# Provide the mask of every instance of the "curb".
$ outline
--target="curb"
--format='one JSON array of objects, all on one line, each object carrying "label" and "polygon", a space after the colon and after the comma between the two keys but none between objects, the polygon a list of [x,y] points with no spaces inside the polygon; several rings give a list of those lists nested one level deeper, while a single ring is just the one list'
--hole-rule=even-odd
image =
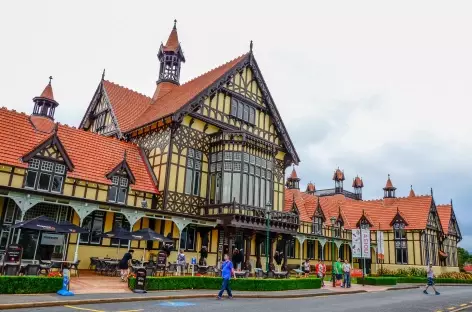
[{"label": "curb", "polygon": [[[198,294],[194,295],[183,295],[161,296],[148,296],[136,297],[114,298],[93,299],[73,300],[54,301],[36,302],[5,304],[0,304],[0,310],[33,308],[46,307],[71,305],[99,304],[141,301],[151,301],[155,300],[157,301],[168,300],[185,299],[208,298],[215,298],[216,294]],[[235,298],[250,299],[279,299],[294,298],[313,297],[317,297],[341,295],[363,293],[368,292],[364,290],[354,290],[356,291],[342,292],[321,293],[303,294],[273,295],[236,295]]]},{"label": "curb", "polygon": [[421,287],[420,285],[416,285],[418,286],[413,286],[397,287],[387,288],[386,291],[390,291],[403,290],[413,289],[417,289]]}]

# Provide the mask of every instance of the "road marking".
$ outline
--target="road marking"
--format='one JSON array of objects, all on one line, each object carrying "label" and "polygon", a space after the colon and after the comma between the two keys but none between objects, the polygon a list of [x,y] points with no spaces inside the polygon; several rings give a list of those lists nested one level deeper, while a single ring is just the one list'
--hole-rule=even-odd
[{"label": "road marking", "polygon": [[460,304],[461,307],[463,307],[467,305],[468,304]]},{"label": "road marking", "polygon": [[143,311],[143,309],[138,309],[136,310],[127,310],[117,311],[120,312],[136,312]]},{"label": "road marking", "polygon": [[72,309],[80,310],[84,311],[97,312],[104,312],[106,311],[100,310],[90,309],[86,308],[82,308],[68,305],[64,305],[64,307]]},{"label": "road marking", "polygon": [[449,307],[448,310],[452,310],[456,308],[453,306],[454,307]]}]

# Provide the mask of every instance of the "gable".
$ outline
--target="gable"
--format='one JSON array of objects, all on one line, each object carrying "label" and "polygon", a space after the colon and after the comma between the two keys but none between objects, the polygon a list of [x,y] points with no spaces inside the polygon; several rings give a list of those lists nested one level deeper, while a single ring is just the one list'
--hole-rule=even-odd
[{"label": "gable", "polygon": [[55,133],[48,138],[32,149],[30,152],[23,156],[22,161],[26,163],[30,161],[31,159],[36,157],[64,163],[68,168],[69,172],[73,170],[73,165],[65,149],[56,133]]},{"label": "gable", "polygon": [[254,76],[253,71],[250,67],[247,67],[242,70],[236,73],[232,78],[226,85],[226,88],[243,96],[249,100],[263,107],[265,107],[263,100],[262,92],[258,85],[257,81]]},{"label": "gable", "polygon": [[461,233],[454,211],[452,211],[451,219],[450,220],[449,225],[448,234],[453,235],[459,238],[460,239],[462,239]]},{"label": "gable", "polygon": [[115,175],[126,175],[130,181],[131,184],[135,184],[135,178],[126,160],[126,155],[125,153],[124,159],[105,176],[109,179],[110,179]]},{"label": "gable", "polygon": [[324,214],[320,204],[319,199],[318,200],[317,205],[317,209],[316,207],[313,217],[313,218],[318,217],[322,219],[324,223],[325,221],[326,223],[326,218]]},{"label": "gable", "polygon": [[428,228],[437,230],[442,232],[442,227],[441,229],[440,221],[437,210],[436,206],[433,199],[431,206],[428,216],[428,218],[426,226]]},{"label": "gable", "polygon": [[[263,126],[263,131],[258,130],[257,136],[272,142],[280,140],[279,144],[283,146],[288,152],[289,159],[297,165],[299,158],[290,139],[277,109],[265,83],[252,53],[248,53],[180,86],[175,88],[163,97],[153,102],[136,120],[130,132],[132,136],[136,136],[139,129],[149,126],[171,115],[174,122],[180,123],[186,115],[192,115],[198,113],[208,118],[204,120],[220,127],[235,130],[248,130],[251,126],[236,122],[229,127],[225,126],[225,115],[231,115],[231,99],[236,97],[240,100],[249,102],[247,107],[254,107],[258,108],[254,116],[254,124],[257,120],[258,129]],[[221,99],[220,92],[230,96]]]}]

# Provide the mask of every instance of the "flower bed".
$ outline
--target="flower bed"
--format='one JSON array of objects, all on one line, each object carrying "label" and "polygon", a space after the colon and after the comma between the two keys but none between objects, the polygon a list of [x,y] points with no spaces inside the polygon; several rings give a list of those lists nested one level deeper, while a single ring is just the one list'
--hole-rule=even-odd
[{"label": "flower bed", "polygon": [[51,277],[29,276],[0,276],[0,294],[26,294],[49,293],[54,293],[62,288],[62,278],[58,277]]},{"label": "flower bed", "polygon": [[[303,289],[317,289],[321,288],[321,280],[317,278],[289,279],[265,279],[243,278],[231,279],[231,287],[233,290],[252,291],[277,291]],[[218,277],[208,277],[204,276],[200,277],[151,277],[146,279],[146,290],[166,290],[189,289],[209,289],[216,290],[221,288],[222,279]],[[134,289],[136,280],[135,278],[130,278],[128,284],[130,289]]]}]

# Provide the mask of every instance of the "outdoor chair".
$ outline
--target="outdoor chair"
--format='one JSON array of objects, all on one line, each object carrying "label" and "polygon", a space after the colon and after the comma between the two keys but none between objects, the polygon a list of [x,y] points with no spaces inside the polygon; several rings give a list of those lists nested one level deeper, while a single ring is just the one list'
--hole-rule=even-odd
[{"label": "outdoor chair", "polygon": [[41,260],[40,259],[40,264],[39,275],[45,275],[45,276],[49,275],[51,266],[52,266],[52,263],[47,263]]},{"label": "outdoor chair", "polygon": [[88,268],[90,269],[88,270],[92,270],[96,269],[96,267],[98,263],[99,260],[98,257],[90,257],[90,263]]},{"label": "outdoor chair", "polygon": [[20,270],[20,265],[18,264],[8,264],[8,263],[4,265],[3,271],[3,275],[8,276],[15,276],[19,274]]},{"label": "outdoor chair", "polygon": [[35,275],[39,275],[40,271],[40,265],[38,264],[28,264],[24,269],[24,275],[27,276]]},{"label": "outdoor chair", "polygon": [[75,276],[78,277],[79,277],[79,272],[78,267],[80,263],[80,260],[77,260],[79,261],[70,264],[70,268],[69,269],[72,274],[72,270],[76,271],[75,272]]},{"label": "outdoor chair", "polygon": [[176,264],[169,264],[169,267],[167,271],[166,272],[166,276],[168,275],[172,275],[171,276],[175,274],[177,271]]}]

